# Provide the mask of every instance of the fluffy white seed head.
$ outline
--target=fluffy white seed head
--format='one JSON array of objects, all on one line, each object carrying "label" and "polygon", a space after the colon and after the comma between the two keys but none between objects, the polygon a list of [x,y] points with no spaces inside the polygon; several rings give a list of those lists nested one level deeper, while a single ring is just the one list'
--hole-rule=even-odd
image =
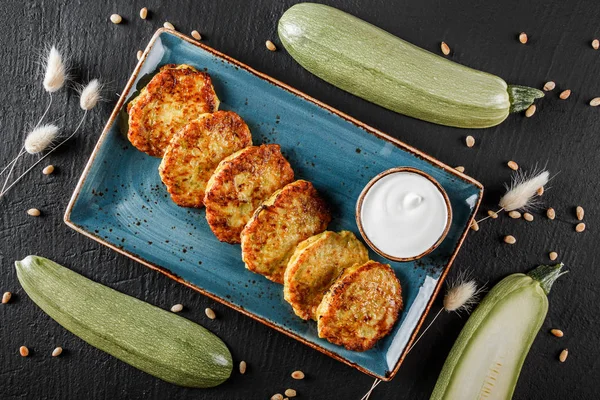
[{"label": "fluffy white seed head", "polygon": [[98,79],[93,79],[81,90],[80,97],[80,106],[83,110],[88,111],[95,107],[97,103],[101,100],[101,94],[100,94],[102,86]]},{"label": "fluffy white seed head", "polygon": [[549,180],[549,172],[544,170],[540,172],[535,171],[529,175],[526,173],[518,171],[513,177],[511,184],[507,189],[506,193],[500,200],[499,205],[506,211],[511,211],[521,209],[526,209],[532,205],[532,201],[536,197],[538,189],[546,185]]},{"label": "fluffy white seed head", "polygon": [[24,147],[27,152],[31,154],[36,154],[41,152],[48,148],[55,140],[58,137],[59,129],[56,125],[47,124],[49,125],[43,125],[36,128],[28,134],[25,140]]},{"label": "fluffy white seed head", "polygon": [[52,46],[45,62],[45,74],[43,82],[43,86],[47,92],[52,93],[57,91],[63,87],[67,79],[67,70],[60,53],[55,46]]},{"label": "fluffy white seed head", "polygon": [[476,283],[472,280],[468,281],[461,281],[451,284],[443,300],[444,309],[448,312],[460,311],[463,310],[468,311],[477,301],[476,296],[478,292]]}]

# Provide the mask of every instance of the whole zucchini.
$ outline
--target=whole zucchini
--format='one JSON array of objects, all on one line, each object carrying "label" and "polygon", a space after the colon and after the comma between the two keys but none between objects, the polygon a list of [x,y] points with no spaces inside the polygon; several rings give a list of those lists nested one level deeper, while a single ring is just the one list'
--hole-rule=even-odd
[{"label": "whole zucchini", "polygon": [[535,99],[543,97],[543,91],[521,86],[509,86],[499,77],[466,67],[422,49],[356,17],[329,6],[310,3],[300,3],[289,8],[279,20],[278,31],[281,42],[294,59],[307,70],[333,85],[381,106],[409,116],[438,124],[464,128],[482,128],[494,126],[502,122],[510,112],[522,111],[531,105]]},{"label": "whole zucchini", "polygon": [[430,400],[468,400],[475,399],[498,400],[511,400],[524,361],[533,342],[546,316],[548,308],[547,296],[555,280],[566,272],[561,273],[562,263],[554,266],[540,266],[526,275],[519,273],[510,275],[493,287],[470,317],[453,346],[443,367]]},{"label": "whole zucchini", "polygon": [[201,326],[181,317],[92,281],[50,260],[36,256],[29,256],[15,263],[19,282],[32,300],[45,312],[62,326],[93,346],[147,373],[171,383],[182,386],[204,388],[219,385],[230,376],[232,369],[232,357],[226,345],[216,336]]}]

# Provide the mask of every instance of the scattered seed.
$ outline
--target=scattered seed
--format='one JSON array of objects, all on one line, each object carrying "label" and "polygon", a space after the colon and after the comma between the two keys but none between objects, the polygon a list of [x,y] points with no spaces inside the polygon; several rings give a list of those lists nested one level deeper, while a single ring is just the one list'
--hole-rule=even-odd
[{"label": "scattered seed", "polygon": [[175,28],[173,24],[167,21],[165,22],[164,22],[163,26],[168,29],[175,30]]},{"label": "scattered seed", "polygon": [[272,400],[283,400],[283,395],[282,395],[279,393],[275,394],[269,399]]},{"label": "scattered seed", "polygon": [[516,243],[516,239],[515,237],[511,235],[508,235],[504,237],[504,242],[511,245]]},{"label": "scattered seed", "polygon": [[10,300],[12,296],[12,293],[10,292],[5,292],[2,297],[2,304],[7,304]]},{"label": "scattered seed", "polygon": [[528,118],[532,117],[535,113],[537,108],[535,104],[532,104],[527,108],[525,112],[525,116]]},{"label": "scattered seed", "polygon": [[558,257],[558,253],[554,251],[553,251],[549,253],[549,258],[551,261],[555,261]]},{"label": "scattered seed", "polygon": [[521,33],[520,33],[518,38],[520,42],[520,43],[525,44],[527,43],[528,39],[527,33],[523,32]]},{"label": "scattered seed", "polygon": [[49,175],[53,173],[54,171],[54,166],[52,165],[47,165],[42,171],[43,174],[45,175]]},{"label": "scattered seed", "polygon": [[300,380],[304,379],[305,375],[302,371],[298,370],[293,372],[292,372],[291,376],[293,379]]},{"label": "scattered seed", "polygon": [[57,357],[62,354],[63,351],[62,347],[59,346],[54,349],[51,354],[52,354],[52,357]]},{"label": "scattered seed", "polygon": [[519,168],[518,164],[514,161],[513,162],[512,160],[507,162],[507,166],[511,169],[515,171],[519,169]]},{"label": "scattered seed", "polygon": [[586,227],[585,223],[581,222],[582,223],[578,223],[575,227],[576,232],[583,232],[586,228]]},{"label": "scattered seed", "polygon": [[141,19],[145,20],[147,17],[148,13],[148,9],[146,7],[142,7],[144,8],[140,9],[139,15]]},{"label": "scattered seed", "polygon": [[293,389],[286,389],[284,393],[286,396],[291,397],[296,397],[297,394],[295,390]]},{"label": "scattered seed", "polygon": [[181,304],[176,304],[171,307],[171,311],[175,313],[181,312],[183,309],[183,305]]},{"label": "scattered seed", "polygon": [[493,219],[499,218],[498,217],[498,216],[497,212],[491,211],[493,210],[488,210],[488,216],[492,218]]},{"label": "scattered seed", "polygon": [[583,207],[579,206],[577,206],[576,209],[576,214],[577,220],[582,221],[584,217],[584,211]]},{"label": "scattered seed", "polygon": [[470,135],[465,138],[465,142],[467,146],[468,147],[470,148],[474,146],[475,144],[475,138],[472,136]]},{"label": "scattered seed", "polygon": [[568,356],[568,349],[563,349],[560,354],[559,357],[559,361],[562,363],[564,363],[566,360]]},{"label": "scattered seed", "polygon": [[534,220],[534,216],[531,214],[526,212],[526,213],[523,214],[523,217],[526,221],[530,222]]},{"label": "scattered seed", "polygon": [[560,99],[564,100],[568,99],[571,94],[571,90],[567,89],[567,90],[562,91],[559,96]]},{"label": "scattered seed", "polygon": [[508,213],[509,217],[514,218],[512,219],[517,219],[521,218],[521,213],[519,211],[513,210]]},{"label": "scattered seed", "polygon": [[201,40],[201,35],[197,30],[193,30],[191,33],[191,35],[194,39],[199,40]]},{"label": "scattered seed", "polygon": [[265,43],[267,49],[273,52],[277,50],[276,46],[275,45],[271,40],[267,40]]},{"label": "scattered seed", "polygon": [[591,44],[593,49],[598,50],[600,47],[600,41],[598,39],[594,39]]},{"label": "scattered seed", "polygon": [[479,231],[479,223],[478,225],[477,221],[473,220],[473,221],[470,227],[473,231]]},{"label": "scattered seed", "polygon": [[41,214],[40,210],[39,210],[35,208],[30,208],[32,209],[27,210],[27,214],[31,216],[36,217],[40,216]]},{"label": "scattered seed", "polygon": [[459,166],[455,167],[455,170],[459,172],[464,173],[465,169],[465,167],[463,166]]},{"label": "scattered seed", "polygon": [[247,363],[245,361],[241,361],[239,365],[239,371],[241,374],[245,374],[247,367]]},{"label": "scattered seed", "polygon": [[122,17],[118,14],[112,14],[110,17],[110,21],[115,24],[120,24],[122,21]]},{"label": "scattered seed", "polygon": [[544,188],[543,186],[539,188],[538,188],[536,192],[538,196],[542,196],[544,192]]},{"label": "scattered seed", "polygon": [[444,42],[442,40],[440,47],[443,54],[447,56],[448,55],[449,55],[451,51],[449,46]]},{"label": "scattered seed", "polygon": [[547,217],[551,220],[554,220],[556,215],[555,211],[552,207],[548,208],[546,213]]},{"label": "scattered seed", "polygon": [[29,350],[26,346],[22,346],[19,348],[19,352],[22,357],[27,357],[29,354]]},{"label": "scattered seed", "polygon": [[138,50],[137,53],[137,59],[140,60],[142,58],[143,52],[142,50]]},{"label": "scattered seed", "polygon": [[563,331],[559,329],[552,329],[551,328],[550,333],[556,337],[563,337],[564,335]]},{"label": "scattered seed", "polygon": [[211,319],[214,320],[216,317],[216,315],[214,311],[210,308],[206,308],[205,311],[206,316]]},{"label": "scattered seed", "polygon": [[549,81],[544,84],[543,89],[545,91],[552,91],[556,86],[555,82],[553,81]]},{"label": "scattered seed", "polygon": [[589,105],[593,107],[596,107],[600,105],[600,97],[596,97],[591,100],[590,99]]}]

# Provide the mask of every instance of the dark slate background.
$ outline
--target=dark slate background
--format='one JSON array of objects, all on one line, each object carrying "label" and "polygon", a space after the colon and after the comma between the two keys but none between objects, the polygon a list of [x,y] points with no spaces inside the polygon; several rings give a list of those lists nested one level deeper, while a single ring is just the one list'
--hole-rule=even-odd
[{"label": "dark slate background", "polygon": [[[590,99],[600,95],[600,52],[590,48],[591,39],[600,36],[600,8],[597,1],[533,1],[425,0],[327,1],[424,48],[439,53],[440,40],[452,47],[450,59],[503,77],[507,82],[541,87],[546,80],[555,80],[558,88],[540,101],[534,118],[512,115],[502,125],[485,130],[467,131],[433,125],[392,113],[332,87],[303,70],[282,50],[272,53],[264,48],[266,38],[280,45],[276,34],[277,19],[295,1],[239,0],[3,1],[0,13],[0,165],[4,165],[18,152],[26,132],[40,116],[48,99],[42,89],[39,60],[45,46],[56,43],[70,56],[75,83],[98,77],[107,83],[106,101],[91,113],[82,132],[48,160],[57,167],[53,176],[42,176],[40,167],[0,201],[0,291],[14,292],[12,303],[0,306],[0,399],[264,399],[293,386],[303,399],[360,399],[373,379],[211,300],[70,230],[61,222],[65,207],[114,103],[134,67],[137,49],[143,49],[155,30],[167,19],[185,34],[197,28],[204,36],[203,42],[452,165],[462,165],[487,188],[482,209],[494,208],[511,173],[505,163],[512,158],[527,170],[543,164],[556,175],[542,201],[556,209],[558,218],[549,222],[539,210],[533,223],[504,217],[482,224],[482,230],[468,237],[449,277],[466,270],[489,287],[510,273],[528,270],[547,261],[547,253],[555,249],[571,271],[552,289],[548,317],[527,358],[514,397],[518,399],[598,399],[599,343],[597,227],[600,213],[597,198],[600,169],[600,110],[587,106]],[[219,335],[229,345],[236,363],[245,359],[250,367],[244,377],[236,371],[224,385],[210,390],[186,390],[153,378],[89,346],[60,327],[31,302],[18,284],[12,262],[29,254],[45,255],[99,282],[166,309],[177,302],[186,305],[184,316],[200,323]],[[382,383],[373,394],[374,399],[428,399],[446,356],[467,317],[443,314],[407,359],[392,383]],[[82,114],[74,90],[59,92],[49,117],[70,132]],[[574,230],[574,207],[585,206],[587,230],[579,235]],[[306,372],[307,380],[294,382],[288,375],[297,368]],[[215,310],[219,319],[210,322],[202,312],[207,305]],[[474,134],[478,144],[469,150],[463,143],[465,135]],[[565,330],[565,338],[556,339],[547,332],[553,326]],[[561,365],[556,358],[565,346],[571,351],[567,362]],[[518,238],[515,246],[503,245],[501,238],[508,233]],[[115,26],[107,20],[115,12],[122,15],[125,23]],[[34,206],[43,211],[40,218],[27,217],[25,211]],[[57,344],[65,348],[64,355],[56,359],[49,354]],[[143,22],[137,15],[143,5],[150,9],[150,18]],[[521,45],[516,38],[521,30],[529,33],[529,44]],[[28,358],[18,356],[18,347],[26,344],[32,352]],[[558,93],[568,87],[573,93],[567,101],[558,100]]]}]

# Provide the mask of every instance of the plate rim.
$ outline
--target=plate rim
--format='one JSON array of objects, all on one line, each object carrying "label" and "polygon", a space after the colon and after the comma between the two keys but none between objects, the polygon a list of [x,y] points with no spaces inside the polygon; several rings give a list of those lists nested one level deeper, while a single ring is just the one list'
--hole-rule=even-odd
[{"label": "plate rim", "polygon": [[[484,189],[483,185],[473,178],[458,171],[439,160],[423,152],[324,103],[229,56],[177,31],[162,27],[158,29],[151,38],[120,96],[89,158],[66,208],[63,220],[65,224],[79,233],[164,275],[196,291],[278,331],[298,341],[370,376],[385,381],[391,381],[398,371],[422,326],[465,239],[482,201]],[[394,367],[383,376],[375,373],[331,351],[265,319],[231,302],[187,281],[165,268],[149,261],[132,252],[116,246],[91,232],[84,229],[71,220],[71,213],[100,149],[126,100],[126,94],[130,92],[151,49],[162,34],[172,35],[236,66],[260,78],[324,109],[353,124],[366,132],[386,141],[475,186],[478,190],[479,196],[466,225],[447,263],[443,268],[435,288]]]}]

